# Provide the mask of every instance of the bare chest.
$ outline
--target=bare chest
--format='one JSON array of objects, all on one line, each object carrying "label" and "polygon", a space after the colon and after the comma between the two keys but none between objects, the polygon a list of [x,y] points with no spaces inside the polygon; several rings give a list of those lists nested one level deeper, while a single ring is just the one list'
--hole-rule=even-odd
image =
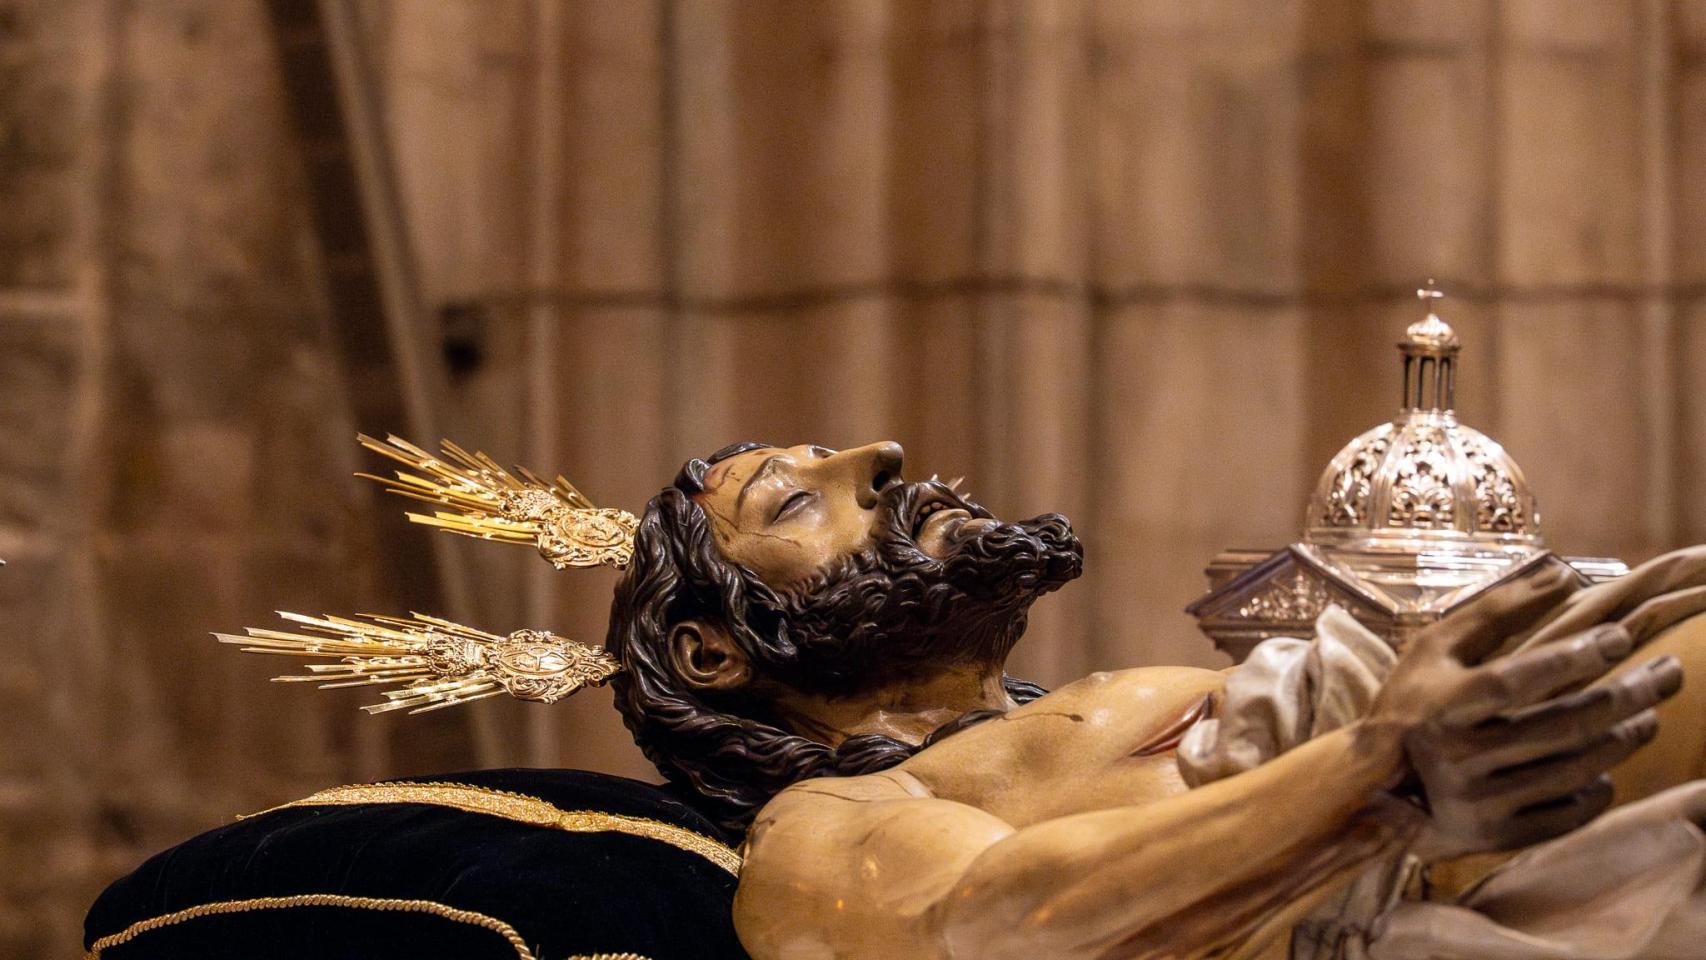
[{"label": "bare chest", "polygon": [[970,805],[994,814],[1017,828],[1057,817],[1118,806],[1145,804],[1186,790],[1174,764],[1174,748],[1190,726],[1211,715],[1222,680],[1220,672],[1190,668],[1143,668],[1094,675],[1068,685],[1003,717],[962,732],[919,753],[899,768],[917,779],[933,796]]}]

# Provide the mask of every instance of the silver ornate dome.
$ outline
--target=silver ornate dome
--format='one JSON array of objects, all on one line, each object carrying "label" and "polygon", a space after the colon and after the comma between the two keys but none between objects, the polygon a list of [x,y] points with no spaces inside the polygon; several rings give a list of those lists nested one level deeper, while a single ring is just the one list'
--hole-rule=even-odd
[{"label": "silver ornate dome", "polygon": [[[1534,498],[1521,471],[1499,444],[1459,422],[1452,407],[1459,338],[1431,308],[1424,319],[1411,325],[1399,347],[1403,360],[1403,402],[1395,419],[1357,436],[1330,461],[1307,506],[1303,540],[1278,551],[1225,550],[1208,566],[1209,591],[1187,608],[1220,649],[1239,659],[1268,636],[1305,636],[1328,603],[1337,603],[1362,622],[1400,647],[1410,632],[1448,612],[1546,551]],[[1587,583],[1626,574],[1628,568],[1615,559],[1565,558]],[[1442,297],[1429,284],[1417,294],[1427,303]]]},{"label": "silver ornate dome", "polygon": [[[1329,462],[1307,507],[1303,542],[1319,549],[1322,556],[1400,609],[1423,613],[1459,601],[1463,588],[1476,586],[1545,549],[1537,507],[1521,470],[1497,442],[1458,421],[1453,406],[1456,364],[1461,345],[1455,331],[1430,308],[1425,318],[1411,325],[1399,347],[1403,360],[1403,403],[1396,418],[1357,437]],[[1427,303],[1443,296],[1430,286],[1416,292]]]},{"label": "silver ornate dome", "polygon": [[1542,545],[1534,500],[1518,467],[1495,441],[1457,421],[1448,411],[1409,411],[1402,419],[1376,427],[1352,441],[1331,461],[1310,502],[1306,531],[1311,542],[1336,543],[1355,537],[1401,537]]},{"label": "silver ornate dome", "polygon": [[[1305,541],[1327,545],[1402,540],[1414,547],[1429,542],[1445,549],[1479,545],[1494,548],[1543,549],[1535,500],[1518,466],[1497,442],[1459,422],[1452,408],[1456,355],[1461,347],[1454,331],[1432,311],[1425,319],[1410,326],[1400,347],[1404,360],[1404,405],[1396,418],[1355,438],[1329,462],[1309,503],[1305,526]],[[1432,299],[1440,294],[1426,288],[1418,293]]]}]

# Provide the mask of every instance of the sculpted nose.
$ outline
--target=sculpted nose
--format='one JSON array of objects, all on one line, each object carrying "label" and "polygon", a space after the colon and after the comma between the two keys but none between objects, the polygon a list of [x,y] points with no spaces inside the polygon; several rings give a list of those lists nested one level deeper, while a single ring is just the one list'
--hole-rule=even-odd
[{"label": "sculpted nose", "polygon": [[901,481],[904,451],[900,444],[890,441],[884,441],[845,451],[838,456],[847,457],[855,469],[855,490],[859,504],[866,508],[874,506],[881,491],[893,484]]}]

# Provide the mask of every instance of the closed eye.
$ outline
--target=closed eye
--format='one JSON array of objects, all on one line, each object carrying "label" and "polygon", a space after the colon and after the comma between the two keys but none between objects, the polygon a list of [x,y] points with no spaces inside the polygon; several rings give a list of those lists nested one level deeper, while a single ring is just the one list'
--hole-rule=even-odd
[{"label": "closed eye", "polygon": [[811,499],[811,492],[804,490],[797,490],[782,501],[771,522],[778,522],[802,506]]}]

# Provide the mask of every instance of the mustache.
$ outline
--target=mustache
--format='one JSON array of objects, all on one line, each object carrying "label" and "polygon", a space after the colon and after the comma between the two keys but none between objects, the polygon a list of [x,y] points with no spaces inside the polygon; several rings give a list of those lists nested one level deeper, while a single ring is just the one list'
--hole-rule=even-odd
[{"label": "mustache", "polygon": [[[1053,512],[1019,522],[1001,521],[993,513],[951,485],[934,480],[896,484],[884,489],[878,504],[878,525],[872,549],[849,566],[880,567],[893,573],[933,571],[946,581],[973,595],[992,600],[1031,595],[1039,588],[1049,590],[1082,575],[1083,550],[1066,516]],[[913,535],[919,511],[936,501],[965,510],[974,519],[994,520],[996,525],[957,541],[953,554],[938,561],[919,550]]]},{"label": "mustache", "polygon": [[876,506],[877,513],[876,536],[877,544],[913,543],[920,512],[927,506],[940,503],[948,509],[963,509],[974,519],[997,520],[991,511],[958,490],[955,485],[932,478],[925,481],[893,483],[881,491]]}]

